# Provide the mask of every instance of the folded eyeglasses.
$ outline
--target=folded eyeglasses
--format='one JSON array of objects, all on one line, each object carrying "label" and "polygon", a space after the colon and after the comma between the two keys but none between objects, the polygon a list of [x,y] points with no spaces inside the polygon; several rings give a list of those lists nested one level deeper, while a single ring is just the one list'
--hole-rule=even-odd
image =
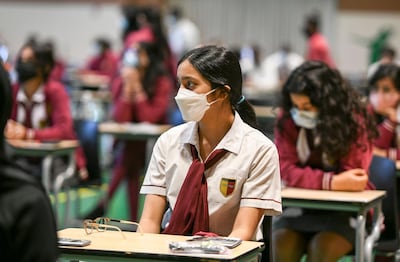
[{"label": "folded eyeglasses", "polygon": [[118,223],[128,225],[135,225],[136,227],[136,232],[138,232],[142,235],[141,229],[139,223],[125,220],[121,220],[113,219],[105,217],[99,217],[93,220],[89,219],[83,221],[83,227],[87,235],[92,234],[94,230],[95,231],[99,232],[112,231],[119,231],[124,239],[126,239],[126,238],[121,229],[121,228],[115,225],[110,225],[110,222]]}]

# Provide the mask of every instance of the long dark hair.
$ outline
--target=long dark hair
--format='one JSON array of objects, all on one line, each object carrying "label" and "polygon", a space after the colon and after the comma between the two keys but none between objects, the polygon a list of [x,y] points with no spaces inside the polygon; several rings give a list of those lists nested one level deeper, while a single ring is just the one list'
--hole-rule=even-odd
[{"label": "long dark hair", "polygon": [[211,88],[214,89],[226,85],[230,86],[231,89],[228,95],[233,109],[235,109],[246,123],[255,128],[258,128],[254,109],[242,95],[242,73],[237,56],[231,51],[225,48],[212,45],[208,45],[194,49],[188,52],[182,57],[178,63],[178,65],[187,59],[201,75],[211,83]]},{"label": "long dark hair", "polygon": [[[324,63],[315,61],[307,61],[293,71],[284,85],[282,90],[281,107],[283,110],[283,117],[278,120],[277,125],[278,130],[283,131],[283,124],[286,119],[290,117],[290,110],[293,106],[292,102],[290,98],[290,94],[298,94],[305,95],[310,98],[311,104],[318,108],[318,116],[319,120],[316,127],[316,135],[320,137],[320,143],[322,151],[326,153],[329,157],[336,159],[347,155],[352,144],[359,139],[358,137],[365,129],[368,133],[368,137],[371,141],[377,134],[374,122],[367,110],[366,103],[362,102],[360,94],[350,87],[337,70],[331,69]],[[366,145],[357,145],[364,147]]]},{"label": "long dark hair", "polygon": [[156,86],[156,82],[159,77],[166,74],[166,70],[164,64],[162,55],[160,50],[155,43],[143,42],[138,43],[140,49],[146,52],[150,62],[146,69],[144,77],[142,80],[142,85],[147,95],[151,98],[153,97],[155,92]]}]

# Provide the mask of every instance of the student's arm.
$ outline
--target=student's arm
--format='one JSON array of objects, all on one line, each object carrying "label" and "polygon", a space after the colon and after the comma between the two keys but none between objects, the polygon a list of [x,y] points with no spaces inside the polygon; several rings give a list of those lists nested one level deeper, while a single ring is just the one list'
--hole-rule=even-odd
[{"label": "student's arm", "polygon": [[235,237],[239,238],[243,240],[252,240],[255,233],[258,225],[264,213],[265,210],[251,207],[241,207],[238,213],[234,223],[232,231],[228,237]]},{"label": "student's arm", "polygon": [[379,136],[375,139],[374,144],[376,147],[383,149],[389,149],[393,140],[395,133],[396,124],[388,119],[386,119],[381,123],[379,124],[377,128],[378,130]]},{"label": "student's arm", "polygon": [[156,195],[148,194],[145,199],[144,208],[141,216],[140,223],[140,228],[143,233],[160,233],[161,222],[163,217],[164,212],[166,208],[167,202],[165,196]]},{"label": "student's arm", "polygon": [[71,113],[69,97],[63,85],[62,85],[57,82],[50,82],[46,84],[45,92],[46,100],[46,104],[49,108],[48,111],[50,112],[51,126],[41,129],[35,129],[32,134],[31,139],[45,140],[48,139],[73,139],[75,138],[73,126],[73,122]]},{"label": "student's arm", "polygon": [[315,169],[308,166],[301,166],[297,152],[296,145],[298,133],[297,128],[294,124],[293,121],[288,119],[285,123],[282,131],[275,129],[275,143],[278,149],[281,177],[286,186],[320,190],[321,189],[329,190],[329,182],[331,174],[323,172],[321,169]]}]

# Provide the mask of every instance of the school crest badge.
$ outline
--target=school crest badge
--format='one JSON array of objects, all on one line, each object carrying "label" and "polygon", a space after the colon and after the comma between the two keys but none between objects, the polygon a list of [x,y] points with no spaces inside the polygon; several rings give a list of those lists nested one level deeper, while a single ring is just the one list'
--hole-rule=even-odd
[{"label": "school crest badge", "polygon": [[220,182],[220,192],[226,197],[230,195],[234,192],[236,181],[235,179],[222,178]]}]

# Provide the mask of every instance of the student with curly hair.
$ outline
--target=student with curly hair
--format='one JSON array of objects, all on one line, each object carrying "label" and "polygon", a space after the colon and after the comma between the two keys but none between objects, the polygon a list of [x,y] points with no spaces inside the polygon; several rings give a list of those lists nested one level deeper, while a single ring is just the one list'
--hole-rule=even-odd
[{"label": "student with curly hair", "polygon": [[[331,69],[323,62],[309,61],[303,64],[292,73],[286,82],[282,91],[281,112],[278,118],[275,133],[275,142],[279,151],[281,177],[285,186],[310,189],[340,191],[361,191],[365,189],[373,189],[374,185],[368,179],[368,169],[372,156],[372,140],[376,134],[374,123],[357,93],[347,85],[337,70]],[[355,229],[350,225],[351,215],[347,212],[335,212],[303,209],[294,210],[286,208],[282,217],[274,222],[273,242],[276,261],[299,261],[303,254],[307,253],[309,261],[336,261],[353,249],[355,238]]]}]

